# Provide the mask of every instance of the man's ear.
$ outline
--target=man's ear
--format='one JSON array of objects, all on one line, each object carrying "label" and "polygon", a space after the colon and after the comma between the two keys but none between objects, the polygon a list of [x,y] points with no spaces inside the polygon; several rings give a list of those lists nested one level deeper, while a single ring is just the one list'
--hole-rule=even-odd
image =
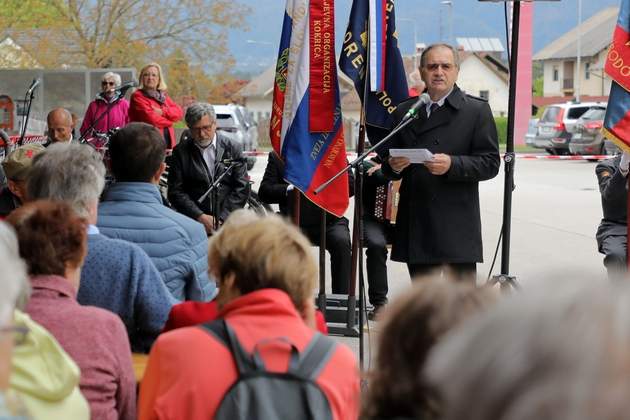
[{"label": "man's ear", "polygon": [[10,192],[17,197],[22,201],[24,201],[24,196],[23,198],[19,188],[15,182],[9,179],[7,179],[7,185]]},{"label": "man's ear", "polygon": [[160,166],[154,175],[152,179],[152,180],[155,184],[159,184],[160,178],[166,169],[166,163],[164,162],[163,161],[160,165]]}]

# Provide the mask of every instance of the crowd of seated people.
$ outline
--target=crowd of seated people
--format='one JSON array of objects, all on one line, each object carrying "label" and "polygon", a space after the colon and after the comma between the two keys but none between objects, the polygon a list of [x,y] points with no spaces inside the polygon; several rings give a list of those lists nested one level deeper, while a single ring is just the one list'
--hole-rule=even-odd
[{"label": "crowd of seated people", "polygon": [[[386,300],[374,301],[378,326],[375,364],[361,373],[355,356],[347,346],[327,336],[326,322],[313,303],[318,270],[307,234],[279,216],[263,216],[241,209],[248,190],[244,163],[225,178],[217,203],[199,199],[226,167],[221,158],[242,156],[240,147],[216,132],[216,116],[210,104],[191,104],[185,118],[191,134],[187,141],[176,146],[173,125],[184,114],[168,96],[160,67],[153,63],[141,69],[141,89],[116,109],[122,128],[110,138],[110,167],[92,147],[74,142],[71,113],[60,107],[48,114],[49,139],[43,146],[28,144],[15,149],[2,163],[10,184],[0,192],[0,317],[0,419],[135,419],[278,418],[467,420],[592,419],[612,420],[627,417],[630,386],[630,287],[622,282],[595,284],[574,279],[554,282],[553,288],[534,284],[507,298],[499,299],[494,290],[451,280],[448,273],[419,280],[385,306]],[[103,77],[103,92],[91,106],[92,122],[114,97],[121,79],[110,72]],[[158,187],[168,149],[175,148],[169,182],[172,209]],[[134,375],[133,353],[141,353],[147,362],[144,375]],[[107,168],[116,180],[105,189]],[[278,190],[283,197],[290,188],[281,183]]]},{"label": "crowd of seated people", "polygon": [[[116,418],[171,419],[224,418],[234,404],[252,407],[253,394],[233,394],[230,390],[243,380],[239,352],[251,356],[251,365],[282,377],[303,354],[308,354],[318,336],[313,299],[317,270],[308,239],[295,227],[277,216],[262,217],[246,210],[236,211],[210,239],[208,255],[210,275],[216,279],[219,292],[213,303],[213,315],[200,310],[185,326],[157,335],[137,396],[131,361],[130,332],[116,313],[77,301],[77,292],[89,279],[80,274],[89,250],[89,221],[68,198],[30,199],[0,224],[0,278],[4,291],[0,300],[0,411],[38,418]],[[333,340],[311,381],[326,401],[313,418],[416,419],[619,419],[627,412],[628,373],[630,288],[625,283],[588,283],[577,280],[555,282],[553,290],[536,284],[497,303],[496,291],[444,278],[429,278],[418,282],[381,313],[376,363],[366,377],[367,385],[362,393],[357,362],[351,350]],[[37,174],[38,165],[47,165],[55,152],[75,146],[56,144],[35,160],[31,174]],[[297,397],[290,393],[280,406],[294,410]],[[56,384],[52,397],[42,390],[49,382]],[[256,410],[279,409],[262,403]],[[309,395],[297,404],[312,404]]]}]

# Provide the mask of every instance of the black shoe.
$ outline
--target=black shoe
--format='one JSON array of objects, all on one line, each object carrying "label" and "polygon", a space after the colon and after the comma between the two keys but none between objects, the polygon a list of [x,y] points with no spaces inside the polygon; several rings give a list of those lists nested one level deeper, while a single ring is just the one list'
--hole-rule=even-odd
[{"label": "black shoe", "polygon": [[373,321],[377,320],[379,316],[380,312],[381,312],[385,305],[383,304],[381,305],[374,305],[373,310],[369,311],[367,316],[368,320]]}]

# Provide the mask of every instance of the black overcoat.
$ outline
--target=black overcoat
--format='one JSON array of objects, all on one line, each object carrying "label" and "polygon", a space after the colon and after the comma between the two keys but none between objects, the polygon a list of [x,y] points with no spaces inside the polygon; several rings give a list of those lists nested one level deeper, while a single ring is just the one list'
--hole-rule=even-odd
[{"label": "black overcoat", "polygon": [[[419,118],[404,129],[394,139],[387,148],[425,148],[434,153],[443,153],[451,156],[451,166],[447,173],[439,176],[432,175],[423,164],[412,164],[399,175],[395,174],[386,162],[383,166],[384,173],[392,179],[403,179],[400,191],[400,200],[393,243],[392,260],[416,264],[457,263],[483,262],[478,182],[496,177],[500,164],[496,126],[488,103],[482,99],[466,95],[456,85],[445,101],[427,120],[425,106],[421,109]],[[399,105],[395,113],[398,122],[416,100],[414,98]]]}]

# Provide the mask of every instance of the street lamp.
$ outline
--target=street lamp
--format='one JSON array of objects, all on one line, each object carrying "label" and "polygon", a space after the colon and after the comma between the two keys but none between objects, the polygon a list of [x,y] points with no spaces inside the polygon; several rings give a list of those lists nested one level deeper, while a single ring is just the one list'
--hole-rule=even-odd
[{"label": "street lamp", "polygon": [[398,18],[398,21],[406,21],[410,22],[413,26],[413,48],[412,55],[414,62],[414,68],[418,67],[417,66],[416,59],[417,54],[416,50],[417,40],[417,32],[416,21],[410,18]]},{"label": "street lamp", "polygon": [[414,19],[408,18],[400,18],[400,17],[396,19],[399,21],[405,21],[410,22],[413,26],[413,41],[414,43],[413,48],[413,52],[415,55],[415,51],[417,42],[417,31],[416,22]]},{"label": "street lamp", "polygon": [[451,44],[453,43],[453,12],[453,7],[452,0],[442,0],[441,3],[443,5],[448,5],[449,7],[449,36],[448,43]]}]

